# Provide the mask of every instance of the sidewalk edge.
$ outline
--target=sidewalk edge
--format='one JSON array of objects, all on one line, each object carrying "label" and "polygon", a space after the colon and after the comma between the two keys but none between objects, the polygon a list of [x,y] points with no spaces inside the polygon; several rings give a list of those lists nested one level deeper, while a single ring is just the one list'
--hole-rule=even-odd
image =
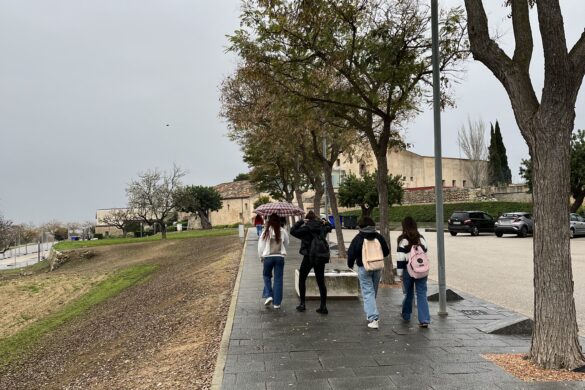
[{"label": "sidewalk edge", "polygon": [[229,342],[233,325],[236,306],[238,298],[240,282],[242,273],[246,250],[248,235],[248,231],[246,231],[245,237],[242,249],[242,253],[239,265],[239,269],[231,296],[231,301],[218,353],[211,385],[211,390],[220,390],[222,386],[226,359],[229,346]]}]

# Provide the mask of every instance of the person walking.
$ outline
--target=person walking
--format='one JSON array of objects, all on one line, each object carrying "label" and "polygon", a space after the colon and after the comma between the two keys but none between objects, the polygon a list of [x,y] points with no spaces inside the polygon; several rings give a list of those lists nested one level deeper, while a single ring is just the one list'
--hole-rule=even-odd
[{"label": "person walking", "polygon": [[414,289],[416,292],[419,327],[426,328],[430,325],[430,313],[427,298],[427,277],[416,279],[411,276],[407,269],[407,265],[410,253],[413,245],[418,245],[426,254],[428,246],[423,236],[419,233],[417,225],[415,221],[412,217],[408,216],[402,220],[402,233],[397,240],[397,272],[403,283],[403,290],[405,293],[402,306],[402,318],[406,321],[410,321],[412,312]]},{"label": "person walking", "polygon": [[306,310],[305,302],[306,288],[306,280],[311,269],[314,270],[317,283],[319,288],[320,298],[320,306],[316,311],[321,314],[328,314],[328,310],[326,305],[327,293],[324,272],[326,263],[329,262],[328,258],[317,257],[311,255],[311,250],[313,239],[324,240],[327,233],[333,229],[330,223],[324,220],[318,220],[314,212],[310,210],[306,215],[304,220],[297,221],[292,227],[290,231],[291,235],[301,240],[301,247],[299,251],[303,256],[299,271],[299,284],[300,304],[295,308],[301,312]]},{"label": "person walking", "polygon": [[[359,233],[355,236],[350,245],[348,251],[347,265],[351,270],[356,263],[358,267],[358,275],[363,301],[364,309],[368,322],[368,328],[375,329],[379,329],[379,313],[376,302],[377,293],[379,284],[383,270],[383,258],[388,256],[390,252],[389,248],[383,236],[376,231],[373,219],[369,217],[363,217],[358,221]],[[377,260],[378,266],[371,267],[369,265],[364,264],[364,242],[368,249],[373,248],[378,249],[371,252],[378,253],[381,258]],[[370,270],[365,268],[379,268]]]},{"label": "person walking", "polygon": [[[269,305],[272,301],[274,309],[280,309],[283,295],[283,275],[286,253],[286,247],[289,243],[289,237],[286,231],[281,228],[279,218],[277,214],[271,214],[265,227],[258,241],[258,253],[260,258],[263,263],[263,273],[264,287],[262,296],[265,300],[264,304]],[[274,283],[271,281],[274,273]]]},{"label": "person walking", "polygon": [[263,229],[264,221],[263,217],[259,214],[256,214],[255,218],[254,219],[254,224],[256,228],[258,237],[260,237],[261,234]]}]

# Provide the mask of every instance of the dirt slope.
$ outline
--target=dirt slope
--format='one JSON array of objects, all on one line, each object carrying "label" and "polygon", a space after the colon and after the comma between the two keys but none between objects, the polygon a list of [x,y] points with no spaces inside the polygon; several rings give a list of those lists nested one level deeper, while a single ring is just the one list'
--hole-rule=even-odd
[{"label": "dirt slope", "polygon": [[24,361],[13,365],[0,374],[0,388],[23,389],[110,389],[114,388],[137,389],[161,388],[174,389],[203,389],[209,386],[218,346],[241,253],[241,244],[236,236],[172,241],[97,248],[93,250],[96,256],[89,260],[72,261],[57,272],[64,275],[86,275],[104,271],[108,272],[136,263],[155,263],[161,266],[147,282],[129,289],[92,310],[89,314],[63,327],[44,338],[39,348]]}]

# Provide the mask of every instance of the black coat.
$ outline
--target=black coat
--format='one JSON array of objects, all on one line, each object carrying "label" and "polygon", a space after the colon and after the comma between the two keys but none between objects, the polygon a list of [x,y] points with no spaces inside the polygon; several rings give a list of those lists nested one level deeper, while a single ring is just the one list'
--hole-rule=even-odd
[{"label": "black coat", "polygon": [[323,234],[324,235],[328,233],[332,230],[331,224],[325,221],[319,220],[310,220],[306,222],[306,224],[304,220],[298,220],[292,227],[290,231],[291,235],[301,240],[301,246],[299,253],[305,256],[309,255],[310,247],[312,241],[315,235]]},{"label": "black coat", "polygon": [[362,251],[364,239],[372,240],[373,239],[378,239],[381,245],[384,257],[387,257],[390,252],[389,248],[383,236],[375,231],[360,231],[357,236],[353,239],[348,250],[348,258],[347,263],[349,268],[353,268],[355,262],[359,267],[363,267],[362,256]]}]

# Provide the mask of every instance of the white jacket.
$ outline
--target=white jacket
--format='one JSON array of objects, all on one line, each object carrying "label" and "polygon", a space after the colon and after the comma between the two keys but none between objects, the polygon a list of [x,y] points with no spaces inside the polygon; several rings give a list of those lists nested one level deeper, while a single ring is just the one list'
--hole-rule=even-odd
[{"label": "white jacket", "polygon": [[[275,234],[272,228],[270,228],[270,236],[267,240],[263,238],[264,234],[266,228],[265,227],[259,238],[258,243],[258,254],[260,258],[264,258],[270,254],[270,237],[275,238]],[[285,229],[280,228],[280,231],[282,243],[281,248],[281,256],[285,257],[287,253],[285,248],[289,243],[289,237]]]}]

